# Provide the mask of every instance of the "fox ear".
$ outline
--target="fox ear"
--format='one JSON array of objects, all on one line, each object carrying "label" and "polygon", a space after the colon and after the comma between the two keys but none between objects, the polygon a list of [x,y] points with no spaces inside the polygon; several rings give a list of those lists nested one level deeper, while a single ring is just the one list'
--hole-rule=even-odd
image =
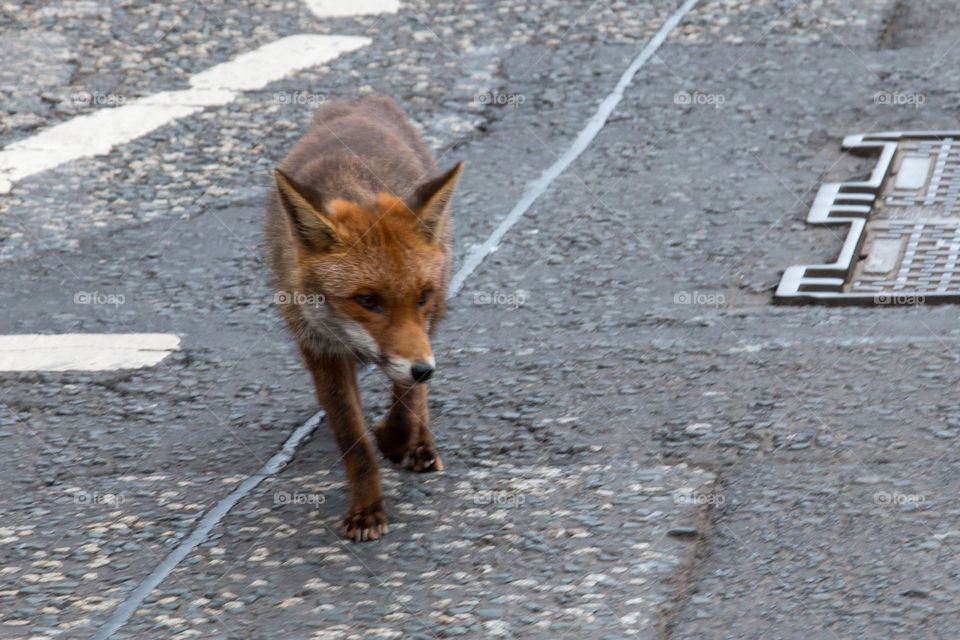
[{"label": "fox ear", "polygon": [[445,173],[438,177],[421,184],[416,190],[408,205],[411,210],[416,214],[419,220],[418,229],[431,244],[439,239],[446,223],[449,205],[459,177],[463,168],[463,162],[459,162]]},{"label": "fox ear", "polygon": [[319,210],[305,198],[301,191],[290,178],[279,169],[274,169],[273,174],[275,179],[276,189],[282,206],[288,215],[295,237],[301,244],[305,248],[315,252],[322,252],[327,250],[337,242],[338,235],[335,229],[322,210]]}]

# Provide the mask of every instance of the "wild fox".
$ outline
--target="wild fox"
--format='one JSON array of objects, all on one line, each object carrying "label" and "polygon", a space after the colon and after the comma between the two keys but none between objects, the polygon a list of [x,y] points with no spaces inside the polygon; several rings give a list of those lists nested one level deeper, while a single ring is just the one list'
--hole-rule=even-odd
[{"label": "wild fox", "polygon": [[435,161],[396,101],[385,97],[369,97],[354,101],[332,103],[316,116],[307,132],[274,172],[275,186],[269,200],[267,228],[268,258],[278,303],[313,378],[318,400],[325,411],[346,467],[350,488],[350,508],[343,522],[343,534],[357,541],[378,539],[387,529],[378,464],[366,430],[356,377],[357,364],[377,364],[392,382],[392,405],[387,417],[374,430],[378,447],[386,458],[412,471],[429,472],[442,470],[430,430],[426,383],[435,370],[430,339],[444,313],[451,262],[451,228],[448,209],[463,162],[440,175]]}]

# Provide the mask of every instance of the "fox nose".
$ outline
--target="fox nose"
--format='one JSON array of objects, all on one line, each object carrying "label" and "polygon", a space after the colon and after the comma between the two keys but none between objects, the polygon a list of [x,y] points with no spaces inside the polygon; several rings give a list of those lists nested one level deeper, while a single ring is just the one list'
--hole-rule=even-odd
[{"label": "fox nose", "polygon": [[416,363],[411,366],[411,377],[418,383],[425,382],[430,379],[434,371],[434,367],[432,365],[425,363]]}]

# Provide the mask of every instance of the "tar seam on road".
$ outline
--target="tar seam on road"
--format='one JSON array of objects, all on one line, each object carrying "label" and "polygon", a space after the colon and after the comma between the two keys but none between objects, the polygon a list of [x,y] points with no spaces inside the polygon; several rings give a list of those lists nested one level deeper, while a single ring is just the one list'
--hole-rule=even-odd
[{"label": "tar seam on road", "polygon": [[625,90],[641,67],[653,56],[673,29],[699,0],[687,0],[664,24],[657,33],[623,73],[613,91],[608,95],[565,153],[538,178],[528,184],[522,197],[485,242],[473,248],[467,255],[461,268],[452,278],[450,286],[450,297],[454,296],[462,287],[466,279],[480,264],[489,253],[495,251],[500,241],[507,232],[546,190],[552,182],[570,166],[590,144],[605,124],[611,114],[622,99]]},{"label": "tar seam on road", "polygon": [[209,533],[235,504],[248,494],[266,478],[280,471],[292,458],[299,443],[316,429],[322,417],[322,412],[315,415],[292,433],[279,452],[269,459],[259,471],[250,476],[225,498],[221,500],[201,518],[193,532],[170,553],[163,560],[145,580],[116,609],[108,622],[93,636],[93,640],[105,640],[128,621],[136,609],[156,587],[160,585],[179,563],[196,547],[204,541]]},{"label": "tar seam on road", "polygon": [[[687,0],[669,18],[623,73],[614,89],[601,103],[597,110],[565,153],[538,178],[527,185],[522,197],[485,242],[469,252],[460,268],[453,277],[448,291],[448,300],[456,296],[467,279],[490,253],[495,251],[502,238],[560,174],[567,169],[592,142],[623,97],[624,91],[644,64],[653,56],[671,32],[699,0]],[[239,500],[251,492],[263,480],[281,470],[292,458],[299,444],[315,430],[324,414],[321,410],[292,433],[279,451],[257,472],[248,478],[204,515],[190,536],[178,545],[130,595],[125,601],[119,604],[110,618],[91,640],[105,640],[126,623],[150,592],[157,587],[192,550],[205,540],[210,532]]]}]

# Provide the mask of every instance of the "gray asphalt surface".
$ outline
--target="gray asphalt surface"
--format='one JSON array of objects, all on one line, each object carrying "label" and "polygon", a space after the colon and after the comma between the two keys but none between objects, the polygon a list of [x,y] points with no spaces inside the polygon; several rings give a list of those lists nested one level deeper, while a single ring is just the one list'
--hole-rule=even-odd
[{"label": "gray asphalt surface", "polygon": [[[349,544],[334,533],[348,497],[335,446],[323,425],[287,466],[245,498],[139,607],[114,638],[584,637],[645,638],[955,637],[960,626],[957,486],[960,405],[951,399],[959,377],[957,307],[875,308],[773,307],[771,294],[785,265],[834,259],[843,234],[802,224],[820,181],[860,176],[872,161],[842,156],[838,143],[848,133],[898,129],[957,129],[959,75],[951,3],[701,1],[637,77],[597,139],[532,207],[467,282],[434,341],[439,370],[430,391],[443,474],[423,477],[383,468],[390,534],[378,544]],[[0,638],[88,638],[218,500],[259,468],[316,409],[308,378],[272,304],[262,260],[261,226],[269,171],[301,133],[311,109],[277,97],[299,93],[334,98],[377,90],[397,96],[424,130],[443,166],[462,159],[468,163],[456,200],[456,255],[485,240],[533,179],[566,149],[635,55],[680,3],[501,2],[489,6],[405,1],[398,14],[318,20],[301,6],[209,3],[144,9],[79,2],[51,8],[3,5],[2,43],[25,53],[0,76],[1,145],[98,107],[74,98],[79,93],[132,97],[186,86],[189,75],[285,35],[301,32],[370,36],[372,45],[157,130],[105,156],[81,160],[26,179],[0,200],[0,333],[169,332],[183,336],[182,349],[154,367],[134,371],[0,374],[0,432],[8,460],[0,471]],[[386,411],[387,386],[378,373],[361,384],[369,422]],[[123,293],[122,306],[74,305],[77,291]],[[877,94],[924,95],[923,106],[883,104]],[[512,98],[513,105],[483,104],[490,91]]]}]

